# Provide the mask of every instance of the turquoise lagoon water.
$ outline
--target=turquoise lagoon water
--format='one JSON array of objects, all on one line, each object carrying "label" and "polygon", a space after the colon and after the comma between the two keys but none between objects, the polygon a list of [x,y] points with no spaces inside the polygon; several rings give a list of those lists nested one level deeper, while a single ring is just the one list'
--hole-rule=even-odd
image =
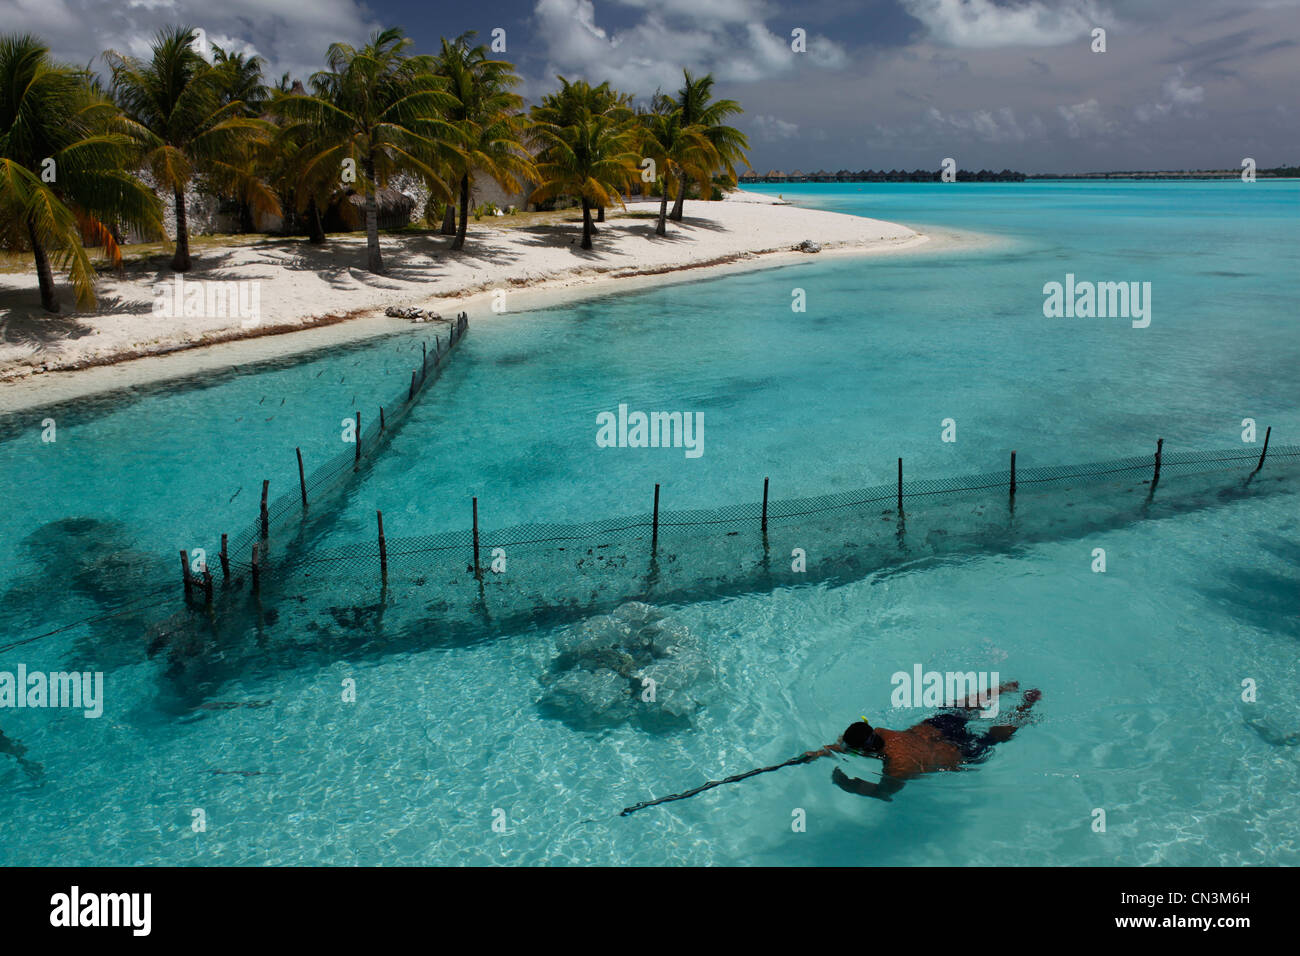
[{"label": "turquoise lagoon water", "polygon": [[[180,611],[177,549],[213,546],[255,518],[261,479],[292,490],[299,445],[309,466],[340,449],[340,420],[403,390],[425,332],[415,331],[328,354],[10,418],[0,426],[0,474],[11,503],[0,515],[0,668],[105,670],[105,716],[94,721],[68,711],[0,711],[0,728],[45,767],[38,783],[0,754],[0,862],[17,863],[1227,864],[1300,862],[1298,643],[1300,639],[1300,525],[1293,493],[1224,501],[1156,519],[889,570],[854,580],[699,598],[659,610],[693,635],[712,675],[691,718],[667,724],[563,719],[541,704],[558,647],[582,621],[545,619],[469,637],[441,630],[415,588],[394,586],[382,618],[373,615],[374,587],[339,577],[269,590],[263,622],[207,635]],[[1245,416],[1292,444],[1300,433],[1295,287],[1300,183],[760,186],[801,203],[939,230],[978,230],[1000,242],[864,260],[826,259],[478,322],[384,453],[314,529],[306,548],[332,548],[371,538],[376,507],[391,537],[466,528],[474,495],[486,528],[644,513],[658,481],[666,508],[691,508],[757,500],[766,475],[777,498],[840,491],[889,481],[899,455],[917,478],[1001,469],[1013,447],[1023,468],[1148,453],[1159,435],[1170,449],[1239,447]],[[842,793],[823,760],[620,819],[620,807],[788,757],[833,737],[859,713],[896,728],[930,713],[890,709],[891,674],[920,664],[927,670],[994,670],[1045,692],[1038,720],[976,769],[912,782],[890,805]],[[1121,319],[1044,319],[1041,286],[1070,272],[1082,280],[1152,282],[1152,325],[1140,330]],[[595,415],[623,403],[633,409],[704,412],[704,456],[688,460],[680,449],[596,449]],[[56,418],[58,442],[39,441],[43,418]],[[205,710],[203,702],[267,702],[263,706]],[[1095,547],[1108,553],[1106,574],[1089,571]],[[957,420],[957,442],[940,441],[942,419]],[[846,771],[872,780],[874,764],[844,762]],[[806,291],[808,312],[791,313],[792,289]],[[1241,701],[1244,679],[1258,682],[1258,701]],[[341,702],[343,680],[356,680],[357,702]],[[192,832],[193,809],[206,811],[207,831]],[[1106,810],[1106,833],[1091,829],[1096,808]]]}]

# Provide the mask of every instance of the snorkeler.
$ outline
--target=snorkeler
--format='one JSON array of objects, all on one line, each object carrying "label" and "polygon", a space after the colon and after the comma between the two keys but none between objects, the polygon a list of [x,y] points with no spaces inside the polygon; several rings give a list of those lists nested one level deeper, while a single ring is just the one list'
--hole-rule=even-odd
[{"label": "snorkeler", "polygon": [[[902,732],[871,727],[865,718],[849,726],[837,742],[817,750],[811,750],[784,762],[707,782],[690,790],[642,802],[623,809],[620,815],[626,816],[646,808],[692,797],[711,789],[839,753],[850,753],[879,758],[885,763],[881,783],[875,784],[849,777],[837,767],[832,774],[832,781],[847,792],[889,801],[907,780],[927,773],[960,769],[965,765],[983,761],[994,745],[1008,740],[1026,720],[1032,707],[1041,697],[1041,691],[1033,688],[1024,694],[1022,703],[1011,712],[1009,723],[995,725],[978,738],[966,726],[976,711],[986,708],[991,699],[968,698]],[[1018,689],[1019,682],[1005,682],[991,693],[995,696]]]},{"label": "snorkeler", "polygon": [[[845,752],[882,759],[884,765],[882,779],[877,784],[850,777],[837,767],[832,774],[832,781],[846,792],[891,801],[893,794],[902,789],[905,781],[927,773],[955,770],[986,759],[994,745],[1010,739],[1042,695],[1038,689],[1031,689],[1024,694],[1022,703],[1011,712],[1010,723],[994,725],[978,737],[966,727],[980,703],[968,699],[901,732],[872,726],[865,719],[850,725],[836,743],[804,755],[810,759]],[[1000,693],[1018,689],[1018,682],[1007,682],[996,690]]]},{"label": "snorkeler", "polygon": [[43,773],[43,768],[40,764],[26,759],[27,749],[20,744],[7,738],[0,729],[0,754],[7,754],[14,757],[21,768],[33,779],[39,779]]}]

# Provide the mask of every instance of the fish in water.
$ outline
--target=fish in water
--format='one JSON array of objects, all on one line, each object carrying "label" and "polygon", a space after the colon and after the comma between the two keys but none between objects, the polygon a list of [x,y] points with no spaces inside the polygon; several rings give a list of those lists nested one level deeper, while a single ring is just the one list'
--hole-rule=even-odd
[{"label": "fish in water", "polygon": [[228,503],[231,503],[238,495],[242,490],[242,485],[231,497]]},{"label": "fish in water", "polygon": [[19,765],[28,775],[33,780],[39,779],[43,774],[43,766],[25,758],[27,751],[23,745],[6,737],[0,730],[0,754],[6,754],[14,757]]}]

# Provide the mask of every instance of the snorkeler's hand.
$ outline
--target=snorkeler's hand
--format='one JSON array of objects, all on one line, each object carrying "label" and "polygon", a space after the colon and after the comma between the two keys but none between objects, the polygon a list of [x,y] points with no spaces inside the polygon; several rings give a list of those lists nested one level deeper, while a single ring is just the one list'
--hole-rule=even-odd
[{"label": "snorkeler's hand", "polygon": [[859,795],[877,798],[892,803],[892,798],[877,785],[855,778],[850,778],[837,766],[832,773],[832,782],[847,792]]},{"label": "snorkeler's hand", "polygon": [[816,750],[807,751],[802,755],[809,760],[831,755],[833,753],[841,752],[845,749],[843,745],[839,743],[833,743]]}]

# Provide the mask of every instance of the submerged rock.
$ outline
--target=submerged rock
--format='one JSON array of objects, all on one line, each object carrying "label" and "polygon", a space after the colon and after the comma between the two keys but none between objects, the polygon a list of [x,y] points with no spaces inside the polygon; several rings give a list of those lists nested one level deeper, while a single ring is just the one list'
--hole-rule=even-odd
[{"label": "submerged rock", "polygon": [[586,728],[636,721],[651,726],[688,721],[706,702],[714,677],[712,668],[695,635],[685,625],[666,617],[662,611],[641,602],[629,602],[607,615],[594,616],[563,630],[556,638],[557,654],[541,681],[545,690],[539,703],[543,710],[575,726]]}]

